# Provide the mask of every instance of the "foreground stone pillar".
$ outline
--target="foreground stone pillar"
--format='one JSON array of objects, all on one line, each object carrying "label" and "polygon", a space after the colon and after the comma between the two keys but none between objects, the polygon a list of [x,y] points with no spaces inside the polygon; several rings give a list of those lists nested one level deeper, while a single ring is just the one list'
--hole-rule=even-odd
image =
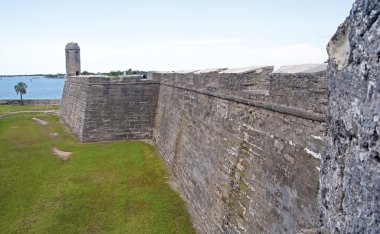
[{"label": "foreground stone pillar", "polygon": [[327,74],[329,94],[327,125],[328,130],[321,164],[319,204],[319,228],[324,233],[380,233],[380,142],[379,138],[380,130],[379,120],[380,114],[380,7],[380,0],[357,0],[354,4],[350,15],[340,27],[328,45],[329,62]]}]

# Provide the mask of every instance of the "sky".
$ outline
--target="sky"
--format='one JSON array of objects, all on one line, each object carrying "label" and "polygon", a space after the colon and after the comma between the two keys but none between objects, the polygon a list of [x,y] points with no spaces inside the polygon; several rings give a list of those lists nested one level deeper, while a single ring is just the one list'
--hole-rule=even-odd
[{"label": "sky", "polygon": [[0,74],[8,74],[65,73],[65,58],[64,47],[69,42],[77,42],[81,49],[81,61],[82,71],[101,72],[132,69],[145,71],[158,70],[164,71],[211,68],[234,68],[250,66],[267,65],[277,66],[311,63],[322,63],[327,60],[326,45],[338,27],[348,15],[354,0],[170,0],[52,0],[0,0]]}]

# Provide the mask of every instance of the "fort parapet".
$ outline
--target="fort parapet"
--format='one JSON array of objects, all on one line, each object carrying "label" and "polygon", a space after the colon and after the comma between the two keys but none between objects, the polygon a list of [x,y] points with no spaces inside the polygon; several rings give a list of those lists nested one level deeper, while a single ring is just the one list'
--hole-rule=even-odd
[{"label": "fort parapet", "polygon": [[326,65],[303,66],[290,67],[274,72],[272,66],[242,68],[238,69],[212,69],[197,71],[159,72],[149,72],[147,80],[140,76],[111,77],[99,76],[79,76],[71,77],[66,81],[62,100],[61,113],[61,121],[83,142],[109,140],[134,139],[152,139],[186,202],[196,227],[202,233],[226,233],[295,232],[315,228],[317,213],[317,197],[319,186],[319,168],[327,100],[327,88],[325,74]]}]

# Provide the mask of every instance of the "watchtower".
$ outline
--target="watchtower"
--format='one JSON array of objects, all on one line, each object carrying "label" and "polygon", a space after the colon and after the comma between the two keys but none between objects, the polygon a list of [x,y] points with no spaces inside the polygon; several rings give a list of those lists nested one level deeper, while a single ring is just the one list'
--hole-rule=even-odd
[{"label": "watchtower", "polygon": [[66,64],[66,75],[69,76],[75,76],[80,75],[81,71],[80,60],[80,48],[78,44],[74,42],[71,42],[67,44],[65,48]]}]

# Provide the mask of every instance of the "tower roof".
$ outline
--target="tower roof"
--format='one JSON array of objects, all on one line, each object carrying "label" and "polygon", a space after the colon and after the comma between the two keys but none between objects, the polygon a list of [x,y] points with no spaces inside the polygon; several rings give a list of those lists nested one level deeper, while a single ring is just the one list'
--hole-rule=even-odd
[{"label": "tower roof", "polygon": [[71,42],[67,44],[65,48],[65,50],[80,50],[80,48],[78,44],[74,42]]}]

